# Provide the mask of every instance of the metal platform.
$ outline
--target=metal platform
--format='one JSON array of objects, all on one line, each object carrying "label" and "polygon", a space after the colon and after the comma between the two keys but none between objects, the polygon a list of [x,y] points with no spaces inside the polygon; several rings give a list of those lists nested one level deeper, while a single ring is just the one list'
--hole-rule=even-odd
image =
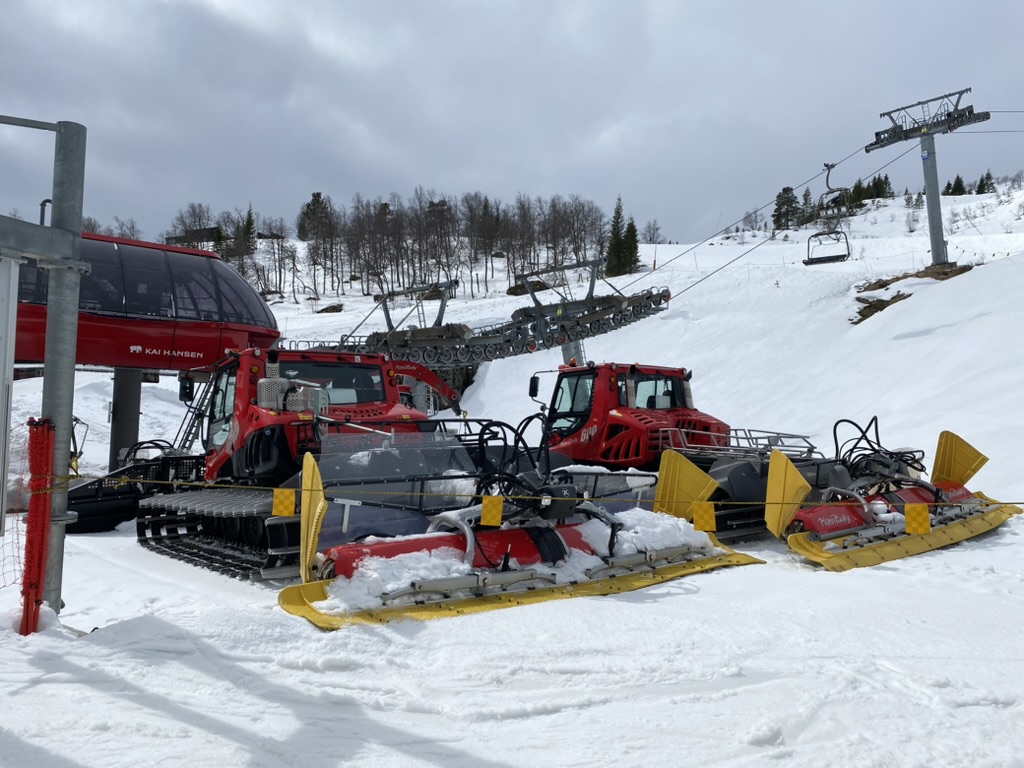
[{"label": "metal platform", "polygon": [[460,323],[443,323],[444,299],[433,326],[397,329],[386,308],[389,299],[412,292],[444,289],[441,294],[447,298],[450,283],[392,292],[381,297],[377,306],[383,308],[388,330],[361,335],[347,334],[336,343],[319,340],[286,340],[285,345],[291,349],[323,349],[364,353],[387,353],[395,359],[409,360],[435,368],[454,368],[530,353],[543,349],[557,348],[618,329],[665,309],[671,295],[667,287],[650,288],[633,294],[594,295],[597,267],[603,262],[587,262],[570,268],[591,268],[590,288],[586,297],[579,299],[564,298],[560,302],[544,304],[537,299],[530,280],[543,273],[566,270],[571,267],[558,267],[519,276],[519,281],[533,300],[533,305],[515,310],[508,322],[474,328]]}]

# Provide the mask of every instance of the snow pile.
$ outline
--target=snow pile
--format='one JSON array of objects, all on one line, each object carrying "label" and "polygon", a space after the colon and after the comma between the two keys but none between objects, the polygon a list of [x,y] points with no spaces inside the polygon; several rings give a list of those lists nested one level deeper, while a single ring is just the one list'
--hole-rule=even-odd
[{"label": "snow pile", "polygon": [[[685,546],[710,554],[723,551],[714,546],[706,533],[697,530],[686,520],[640,508],[635,508],[616,513],[615,518],[624,525],[615,538],[615,556],[667,548]],[[609,538],[607,528],[596,520],[589,520],[581,527],[584,538],[599,556],[605,557],[609,555],[608,548]]]},{"label": "snow pile", "polygon": [[437,550],[405,553],[391,558],[371,556],[360,561],[351,579],[340,577],[335,579],[327,589],[330,599],[316,603],[315,607],[322,612],[336,615],[357,611],[377,609],[383,606],[383,595],[409,586],[413,580],[424,580],[466,575],[472,570],[470,565],[463,561],[463,553],[453,548],[442,548]]},{"label": "snow pile", "polygon": [[[335,615],[382,608],[387,600],[387,605],[406,605],[425,599],[423,594],[389,598],[389,594],[409,587],[412,583],[467,575],[475,571],[464,559],[464,551],[445,547],[433,550],[405,553],[390,557],[368,556],[359,561],[350,580],[339,576],[327,587],[328,599],[316,602],[315,607],[323,613]],[[695,531],[688,521],[636,507],[613,515],[622,525],[615,538],[615,556],[682,546],[689,546],[706,557],[723,551],[713,546],[706,533]],[[599,519],[589,519],[578,526],[584,540],[595,553],[570,550],[568,558],[551,565],[535,566],[533,570],[553,576],[557,585],[589,581],[587,570],[604,566],[603,557],[609,557],[610,527]],[[538,586],[536,582],[524,582],[507,587],[507,591],[514,591]],[[467,590],[452,593],[453,598],[470,596]],[[370,537],[362,543],[370,545],[383,539]],[[513,559],[509,564],[513,571],[521,566]]]}]

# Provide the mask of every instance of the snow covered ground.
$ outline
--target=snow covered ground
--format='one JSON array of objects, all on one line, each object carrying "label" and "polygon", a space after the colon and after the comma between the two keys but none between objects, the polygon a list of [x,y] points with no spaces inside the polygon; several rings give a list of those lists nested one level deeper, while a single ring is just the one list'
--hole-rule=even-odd
[{"label": "snow covered ground", "polygon": [[[155,555],[137,546],[133,529],[67,539],[63,593],[66,607],[35,637],[17,636],[19,588],[0,587],[0,766],[454,766],[827,765],[860,766],[1024,766],[1024,519],[1015,518],[990,535],[910,559],[835,575],[810,566],[774,541],[752,541],[737,547],[768,562],[721,570],[626,595],[563,601],[425,623],[406,622],[324,633],[278,609],[274,587],[237,582]],[[1024,229],[1017,197],[943,198],[944,210],[972,208],[973,224],[948,235],[950,259],[978,267],[949,281],[909,278],[870,295],[912,294],[856,326],[858,284],[919,269],[931,262],[926,222],[909,234],[902,200],[864,214],[852,225],[850,262],[804,268],[806,231],[762,245],[730,264],[759,241],[717,240],[698,246],[645,246],[643,274],[615,281],[619,287],[670,286],[674,297],[666,312],[585,344],[587,359],[693,367],[696,405],[735,426],[806,433],[828,454],[835,420],[879,417],[884,444],[925,448],[930,465],[939,431],[954,430],[991,458],[970,487],[1020,505],[1024,484],[1018,463],[1024,366],[1019,337],[1024,327]],[[463,402],[471,414],[517,422],[536,408],[526,395],[529,372],[556,368],[561,356],[553,351],[484,365]],[[92,426],[83,467],[97,473],[106,462],[108,374],[80,373],[74,411]],[[362,320],[370,304],[350,294],[340,315],[313,315],[308,308],[274,307],[289,338],[334,338]],[[170,380],[144,388],[144,438],[172,436],[181,412]],[[447,319],[479,325],[504,319],[525,300],[497,293],[451,301]],[[39,411],[38,381],[18,382],[12,421],[20,424]],[[16,538],[3,540],[5,564]]]}]

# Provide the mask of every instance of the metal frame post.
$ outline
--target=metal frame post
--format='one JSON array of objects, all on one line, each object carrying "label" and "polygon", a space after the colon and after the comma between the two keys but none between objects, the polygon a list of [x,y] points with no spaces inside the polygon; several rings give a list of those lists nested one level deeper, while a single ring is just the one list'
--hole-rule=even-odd
[{"label": "metal frame post", "polygon": [[0,115],[0,124],[51,131],[56,134],[52,186],[51,226],[47,227],[0,216],[0,249],[8,249],[16,255],[30,257],[48,273],[47,315],[41,416],[52,424],[54,432],[51,490],[50,494],[51,516],[43,598],[55,612],[60,612],[65,526],[76,518],[66,510],[70,466],[75,367],[77,350],[79,292],[81,277],[90,267],[79,259],[82,226],[87,132],[84,125],[66,121],[54,123]]},{"label": "metal frame post", "polygon": [[61,596],[65,529],[76,518],[67,512],[75,370],[77,348],[79,291],[83,269],[78,254],[82,232],[86,145],[86,128],[78,123],[57,122],[50,227],[72,233],[71,251],[65,260],[55,260],[48,265],[48,299],[41,417],[51,421],[55,428],[53,471],[56,479],[51,496],[51,523],[49,547],[47,553],[44,599],[58,614],[62,606]]},{"label": "metal frame post", "polygon": [[944,238],[939,186],[937,172],[937,165],[934,135],[929,133],[922,136],[920,140],[921,152],[925,185],[925,197],[933,265],[946,264],[948,261]]},{"label": "metal frame post", "polygon": [[0,442],[0,513],[0,538],[4,535],[7,506],[6,496],[7,488],[7,474],[9,462],[11,404],[13,384],[14,347],[16,331],[16,309],[19,268],[18,260],[0,255]]}]

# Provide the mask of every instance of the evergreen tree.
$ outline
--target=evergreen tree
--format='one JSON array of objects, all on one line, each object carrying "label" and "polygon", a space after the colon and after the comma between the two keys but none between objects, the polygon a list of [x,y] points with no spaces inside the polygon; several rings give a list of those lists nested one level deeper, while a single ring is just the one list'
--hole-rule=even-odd
[{"label": "evergreen tree", "polygon": [[258,249],[257,232],[254,214],[251,203],[244,218],[241,222],[235,237],[236,241],[236,251],[240,259],[255,253]]},{"label": "evergreen tree", "polygon": [[329,216],[329,206],[321,192],[314,192],[308,202],[303,205],[296,223],[296,231],[298,239],[305,241],[316,239],[324,227]]},{"label": "evergreen tree", "polygon": [[885,190],[883,178],[877,174],[871,180],[868,186],[869,199],[880,199],[885,197]]},{"label": "evergreen tree", "polygon": [[891,184],[888,174],[883,175],[883,190],[884,196],[888,199],[893,199],[897,196]]},{"label": "evergreen tree", "polygon": [[913,197],[908,188],[906,188],[904,194],[904,203],[906,208],[912,208],[913,204]]},{"label": "evergreen tree", "polygon": [[863,207],[863,202],[868,196],[867,188],[862,180],[858,178],[851,190],[849,197],[849,204],[851,209],[855,209]]},{"label": "evergreen tree", "polygon": [[797,223],[800,209],[799,201],[792,187],[784,187],[776,197],[776,204],[772,216],[773,227],[777,230],[789,229]]},{"label": "evergreen tree", "polygon": [[219,254],[222,260],[229,264],[231,260],[231,253],[233,241],[231,235],[225,233],[221,225],[216,225],[214,231],[212,245],[212,250]]},{"label": "evergreen tree", "polygon": [[639,255],[639,234],[633,218],[630,215],[624,233],[624,261],[627,273],[632,273],[638,270],[640,264]]},{"label": "evergreen tree", "polygon": [[802,195],[801,203],[800,222],[804,224],[814,221],[817,215],[813,198],[809,188],[810,187],[806,187]]},{"label": "evergreen tree", "polygon": [[941,194],[945,196],[948,196],[952,194],[952,188],[953,186],[951,181],[947,181],[947,183],[944,187]]},{"label": "evergreen tree", "polygon": [[967,194],[966,186],[962,177],[958,173],[954,180],[951,189],[951,194],[954,196],[961,196]]},{"label": "evergreen tree", "polygon": [[993,177],[990,170],[981,176],[977,184],[976,191],[977,194],[985,194],[992,193],[996,191]]},{"label": "evergreen tree", "polygon": [[621,196],[618,196],[611,220],[609,239],[607,248],[605,273],[609,276],[621,275],[626,273],[624,232],[624,219],[622,207]]}]

